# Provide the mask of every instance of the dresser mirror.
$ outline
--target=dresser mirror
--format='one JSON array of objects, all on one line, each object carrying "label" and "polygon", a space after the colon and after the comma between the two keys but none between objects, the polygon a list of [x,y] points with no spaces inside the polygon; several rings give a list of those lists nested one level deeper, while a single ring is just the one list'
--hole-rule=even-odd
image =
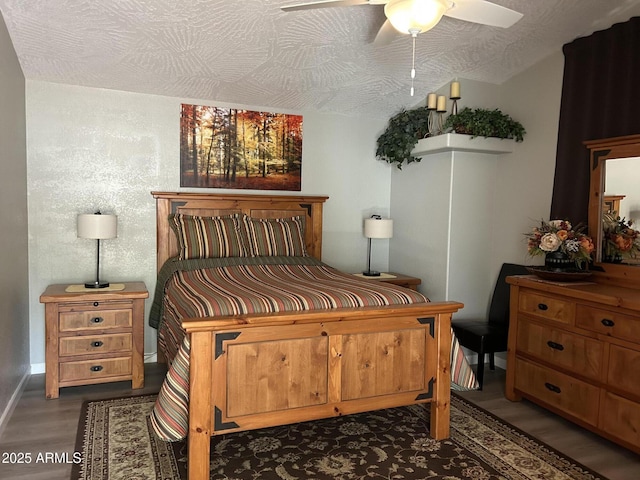
[{"label": "dresser mirror", "polygon": [[590,189],[588,219],[589,223],[589,234],[594,240],[596,247],[593,269],[599,280],[640,289],[640,259],[633,259],[626,255],[613,255],[604,251],[604,233],[603,220],[614,218],[618,215],[634,222],[633,227],[640,228],[640,135],[627,136],[588,141],[584,143],[590,152]]}]

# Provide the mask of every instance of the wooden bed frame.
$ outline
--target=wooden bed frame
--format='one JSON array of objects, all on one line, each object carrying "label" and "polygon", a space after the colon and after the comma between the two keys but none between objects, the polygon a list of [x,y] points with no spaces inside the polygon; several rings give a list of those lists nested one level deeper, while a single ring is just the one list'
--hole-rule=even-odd
[{"label": "wooden bed frame", "polygon": [[[360,308],[186,319],[182,324],[190,338],[190,370],[188,460],[189,480],[209,479],[210,436],[418,403],[431,403],[430,434],[435,440],[449,437],[450,384],[451,315],[464,306],[457,302],[433,302],[428,304]],[[252,217],[271,218],[305,215],[305,239],[309,254],[320,259],[322,248],[322,207],[328,196],[253,195],[152,192],[157,204],[157,253],[158,269],[169,258],[177,253],[176,241],[168,223],[168,214],[177,212],[209,216],[244,212]]]}]

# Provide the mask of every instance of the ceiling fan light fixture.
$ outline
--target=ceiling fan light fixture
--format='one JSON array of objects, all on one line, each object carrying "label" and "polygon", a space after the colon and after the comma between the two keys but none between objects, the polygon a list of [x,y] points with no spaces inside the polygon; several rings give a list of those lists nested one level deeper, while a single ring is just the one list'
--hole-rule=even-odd
[{"label": "ceiling fan light fixture", "polygon": [[384,11],[386,16],[394,28],[400,32],[406,34],[410,34],[421,33],[429,30],[435,26],[441,19],[448,7],[446,0],[390,0],[385,6]]}]

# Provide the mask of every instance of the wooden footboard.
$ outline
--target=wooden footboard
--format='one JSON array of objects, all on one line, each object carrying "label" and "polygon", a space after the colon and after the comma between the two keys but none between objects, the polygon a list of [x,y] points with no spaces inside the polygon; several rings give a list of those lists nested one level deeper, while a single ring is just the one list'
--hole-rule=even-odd
[{"label": "wooden footboard", "polygon": [[378,308],[366,308],[225,317],[186,320],[183,325],[191,339],[188,456],[189,480],[209,479],[210,436],[231,432],[305,421],[416,403],[431,403],[430,435],[439,440],[449,436],[451,315],[464,305],[456,302],[435,302],[426,304]]}]

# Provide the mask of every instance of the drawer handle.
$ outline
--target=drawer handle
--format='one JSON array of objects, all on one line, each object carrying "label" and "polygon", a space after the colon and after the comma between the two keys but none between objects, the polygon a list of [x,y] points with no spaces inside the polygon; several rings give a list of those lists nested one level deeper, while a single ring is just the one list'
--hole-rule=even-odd
[{"label": "drawer handle", "polygon": [[104,369],[102,365],[96,365],[98,366],[94,366],[90,367],[90,370],[93,372],[99,372]]},{"label": "drawer handle", "polygon": [[561,344],[554,342],[550,340],[550,341],[547,342],[547,345],[551,348],[559,351],[563,351],[564,350],[564,346]]},{"label": "drawer handle", "polygon": [[543,303],[539,303],[538,305],[538,309],[544,311],[548,310],[548,306],[547,305]]},{"label": "drawer handle", "polygon": [[557,386],[547,382],[546,384],[545,382],[545,387],[549,390],[560,395],[561,391],[560,387]]},{"label": "drawer handle", "polygon": [[96,324],[100,323],[104,321],[103,317],[93,317],[91,320],[91,322]]},{"label": "drawer handle", "polygon": [[612,327],[615,326],[615,322],[613,320],[609,319],[602,319],[601,322],[604,326],[608,327]]},{"label": "drawer handle", "polygon": [[94,307],[98,307],[99,306],[99,302],[94,302],[93,305]]},{"label": "drawer handle", "polygon": [[94,341],[96,342],[92,342],[92,346],[98,348],[96,347],[100,347],[103,346],[103,342],[101,341]]}]

